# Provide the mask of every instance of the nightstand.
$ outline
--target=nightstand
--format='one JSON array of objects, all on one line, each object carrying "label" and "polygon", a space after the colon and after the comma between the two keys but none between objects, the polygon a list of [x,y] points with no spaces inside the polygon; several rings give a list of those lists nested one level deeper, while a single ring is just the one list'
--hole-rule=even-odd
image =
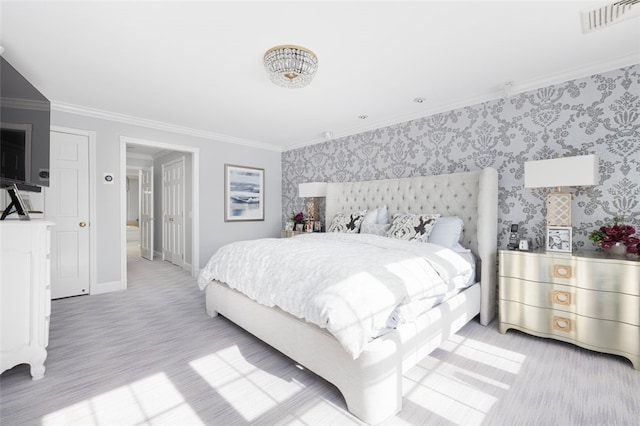
[{"label": "nightstand", "polygon": [[280,237],[283,238],[287,238],[302,234],[306,233],[302,231],[285,230],[281,230],[281,234]]},{"label": "nightstand", "polygon": [[530,252],[499,250],[499,331],[503,333],[512,328],[537,336],[565,341],[591,350],[620,355],[631,360],[635,369],[640,371],[640,261],[614,257],[598,252],[575,252],[571,254],[542,251]]}]

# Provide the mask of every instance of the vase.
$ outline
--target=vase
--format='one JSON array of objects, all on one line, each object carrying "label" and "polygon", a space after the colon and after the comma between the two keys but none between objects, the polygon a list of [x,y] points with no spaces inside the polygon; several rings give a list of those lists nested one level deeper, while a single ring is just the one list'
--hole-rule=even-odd
[{"label": "vase", "polygon": [[622,242],[616,242],[615,244],[608,249],[607,250],[610,254],[618,256],[624,255],[627,253],[627,249],[626,245]]}]

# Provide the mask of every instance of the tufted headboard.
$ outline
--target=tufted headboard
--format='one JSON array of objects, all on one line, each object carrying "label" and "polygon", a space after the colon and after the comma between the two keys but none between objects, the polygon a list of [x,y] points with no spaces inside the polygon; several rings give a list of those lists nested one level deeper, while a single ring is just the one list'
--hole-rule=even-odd
[{"label": "tufted headboard", "polygon": [[481,323],[486,325],[495,317],[496,307],[497,272],[496,268],[497,254],[498,175],[495,169],[487,168],[479,171],[440,175],[370,181],[339,183],[329,183],[327,187],[326,208],[327,227],[336,213],[375,208],[383,204],[387,205],[390,219],[394,213],[439,213],[443,216],[458,216],[463,220],[465,227],[462,244],[473,252],[479,260],[479,274],[481,285]]}]

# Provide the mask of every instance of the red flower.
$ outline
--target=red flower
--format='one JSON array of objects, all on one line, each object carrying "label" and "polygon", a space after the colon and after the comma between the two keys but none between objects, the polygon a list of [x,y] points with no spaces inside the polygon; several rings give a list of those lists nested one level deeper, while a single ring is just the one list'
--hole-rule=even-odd
[{"label": "red flower", "polygon": [[613,217],[613,225],[609,226],[603,226],[598,229],[593,231],[589,236],[590,240],[600,247],[607,249],[620,242],[625,244],[629,253],[637,253],[640,249],[640,239],[634,236],[636,232],[636,230],[633,226],[624,224],[622,218],[618,217]]}]

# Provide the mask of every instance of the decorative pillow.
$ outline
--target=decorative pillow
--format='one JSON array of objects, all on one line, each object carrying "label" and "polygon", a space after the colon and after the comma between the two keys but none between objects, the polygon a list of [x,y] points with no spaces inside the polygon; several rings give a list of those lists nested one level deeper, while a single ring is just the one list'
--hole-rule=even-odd
[{"label": "decorative pillow", "polygon": [[460,246],[459,242],[461,239],[463,234],[464,226],[462,219],[456,216],[447,216],[445,217],[440,217],[437,221],[428,237],[428,242],[440,245],[448,248],[452,248]]},{"label": "decorative pillow", "polygon": [[363,222],[360,229],[360,233],[365,234],[373,234],[381,236],[385,236],[391,225],[387,223],[388,224],[374,224]]},{"label": "decorative pillow", "polygon": [[394,214],[390,229],[386,234],[388,237],[405,240],[414,241],[427,241],[432,229],[440,215],[438,214]]},{"label": "decorative pillow", "polygon": [[361,211],[348,213],[337,213],[332,220],[331,224],[327,232],[358,233],[360,229],[361,224],[367,211],[366,209]]}]

